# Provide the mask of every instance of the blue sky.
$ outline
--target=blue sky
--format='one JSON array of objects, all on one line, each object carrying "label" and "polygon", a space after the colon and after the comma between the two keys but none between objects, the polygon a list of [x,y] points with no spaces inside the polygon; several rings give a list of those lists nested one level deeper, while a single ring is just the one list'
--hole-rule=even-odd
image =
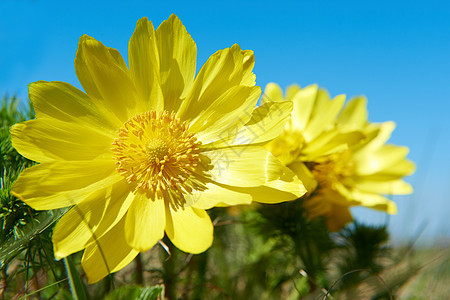
[{"label": "blue sky", "polygon": [[[157,26],[173,12],[178,15],[198,45],[198,67],[215,51],[238,43],[241,47],[255,51],[257,84],[263,87],[272,80],[284,87],[295,82],[303,86],[316,83],[328,89],[332,95],[345,93],[348,97],[365,94],[369,101],[369,119],[374,122],[393,120],[398,126],[389,142],[410,147],[409,158],[416,162],[418,167],[417,173],[408,179],[416,188],[415,195],[394,198],[399,207],[399,214],[390,218],[391,229],[395,237],[410,238],[425,224],[422,240],[435,237],[450,236],[449,206],[450,182],[450,114],[450,4],[445,1],[283,1],[229,1],[218,4],[208,1],[157,1],[78,1],[0,0],[0,94],[18,95],[22,99],[27,98],[27,84],[36,80],[65,81],[79,87],[73,65],[78,39],[83,34],[87,34],[118,50],[126,57],[128,41],[139,18],[146,16]],[[386,215],[358,208],[355,212],[356,219],[369,222],[383,222]]]}]

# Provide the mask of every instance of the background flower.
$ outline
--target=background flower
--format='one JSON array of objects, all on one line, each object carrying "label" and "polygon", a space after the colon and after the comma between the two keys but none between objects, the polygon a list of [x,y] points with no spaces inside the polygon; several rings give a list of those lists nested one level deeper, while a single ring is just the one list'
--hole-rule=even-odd
[{"label": "background flower", "polygon": [[[385,144],[395,126],[392,121],[379,124],[371,123],[367,120],[366,99],[362,97],[353,98],[344,107],[345,95],[340,95],[331,100],[327,92],[314,85],[302,89],[296,85],[288,87],[285,98],[294,102],[292,117],[282,134],[268,145],[272,153],[279,158],[302,179],[309,191],[309,196],[303,201],[311,217],[326,216],[328,227],[332,230],[337,230],[353,219],[348,207],[361,205],[394,214],[398,211],[394,203],[383,195],[408,194],[412,192],[412,187],[401,179],[405,176],[411,175],[415,168],[413,163],[405,158],[409,148]],[[267,99],[284,100],[280,87],[272,83],[267,86],[264,94]]]}]

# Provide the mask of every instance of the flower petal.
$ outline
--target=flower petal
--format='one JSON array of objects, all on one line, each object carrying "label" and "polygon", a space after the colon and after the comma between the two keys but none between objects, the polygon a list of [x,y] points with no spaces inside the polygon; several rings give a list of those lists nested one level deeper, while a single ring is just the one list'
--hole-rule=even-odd
[{"label": "flower petal", "polygon": [[317,95],[318,91],[318,85],[311,85],[302,89],[293,96],[292,100],[294,104],[292,115],[292,121],[294,128],[300,131],[304,130],[310,121]]},{"label": "flower petal", "polygon": [[111,159],[111,146],[113,139],[111,136],[92,127],[87,127],[74,123],[63,122],[56,119],[44,118],[40,118],[17,124],[11,127],[11,138],[14,148],[25,157],[38,162],[47,162],[57,160],[77,161],[99,159]]},{"label": "flower petal", "polygon": [[80,90],[65,82],[50,82],[40,81],[29,84],[29,96],[36,114],[36,118],[50,118],[57,119],[61,121],[75,123],[89,127],[95,127],[104,133],[108,133],[113,137],[118,127],[122,125],[115,115],[100,101],[96,99],[92,99]]},{"label": "flower petal", "polygon": [[137,193],[131,205],[127,214],[125,224],[126,232],[125,236],[128,244],[138,251],[143,252],[148,250],[154,246],[158,240],[162,239],[164,235],[164,230],[166,222],[165,217],[166,216],[165,211],[164,201],[160,199],[153,200],[147,198],[144,194]]},{"label": "flower petal", "polygon": [[70,206],[79,203],[84,199],[86,195],[104,187],[108,186],[123,179],[121,175],[116,172],[114,163],[111,161],[83,161],[81,162],[57,162],[45,163],[33,166],[23,171],[13,186],[12,193],[33,208],[38,210],[55,209]]},{"label": "flower petal", "polygon": [[211,164],[215,167],[210,172],[213,180],[226,185],[246,187],[263,185],[268,182],[274,180],[279,179],[283,174],[281,162],[273,156],[268,150],[258,146],[247,145],[229,148],[225,148],[203,152],[207,156],[211,159]]},{"label": "flower petal", "polygon": [[314,176],[304,163],[300,161],[296,161],[288,165],[289,169],[291,169],[303,183],[308,192],[313,192],[316,188],[318,184],[318,182],[316,181]]},{"label": "flower petal", "polygon": [[156,33],[157,46],[159,54],[160,76],[160,82],[162,91],[164,98],[164,109],[168,111],[176,111],[181,103],[180,98],[184,98],[189,90],[194,80],[196,68],[196,62],[197,50],[196,45],[184,26],[176,15],[172,14],[169,19],[165,21],[157,28]]},{"label": "flower petal", "polygon": [[138,101],[136,90],[133,82],[130,77],[128,69],[124,61],[119,52],[115,49],[105,47],[102,43],[84,34],[79,41],[75,62],[75,70],[78,78],[85,91],[91,98],[102,99],[123,123],[136,113],[145,109],[143,101]]},{"label": "flower petal", "polygon": [[262,96],[262,102],[270,102],[285,101],[285,99],[283,96],[283,92],[281,88],[278,84],[271,82],[266,85],[264,92]]},{"label": "flower petal", "polygon": [[397,208],[395,203],[387,198],[378,194],[371,193],[362,191],[355,189],[349,190],[343,187],[344,186],[336,183],[335,187],[339,192],[342,195],[349,200],[354,201],[351,205],[360,205],[374,209],[387,212],[389,214],[397,214]]},{"label": "flower petal", "polygon": [[97,241],[98,242],[87,247],[83,255],[81,262],[83,268],[86,273],[88,279],[88,283],[91,284],[97,282],[109,274],[118,271],[127,265],[137,256],[139,252],[130,247],[126,242],[125,237],[125,230],[124,225],[125,221],[123,219],[106,234]]},{"label": "flower petal", "polygon": [[348,102],[339,115],[337,121],[339,128],[347,130],[359,130],[365,126],[367,122],[368,118],[367,106],[367,102],[366,98],[361,96],[362,97],[357,97],[353,98]]},{"label": "flower petal", "polygon": [[409,151],[408,147],[404,147],[392,145],[386,145],[375,152],[367,153],[364,155],[354,156],[355,166],[355,170],[356,174],[361,175],[370,175],[382,171],[382,170],[391,166],[394,166],[401,161],[404,160]]},{"label": "flower petal", "polygon": [[188,207],[175,211],[168,207],[166,207],[166,227],[165,229],[168,236],[174,245],[181,250],[185,252],[197,254],[205,251],[212,245],[213,239],[213,226],[210,217],[204,210]]},{"label": "flower petal", "polygon": [[215,141],[225,139],[231,135],[232,136],[250,120],[252,116],[252,112],[258,100],[260,92],[259,87],[236,86],[230,89],[222,95],[208,107],[198,114],[198,117],[191,123],[190,130],[197,133],[198,138],[204,146]]},{"label": "flower petal", "polygon": [[[254,75],[251,71],[253,64],[253,53],[241,50],[238,45],[234,45],[230,48],[220,50],[213,54],[203,66],[196,77],[193,85],[190,90],[190,92],[182,103],[177,115],[180,119],[190,121],[194,119],[203,111],[230,89],[241,85],[252,87],[254,86]],[[237,102],[245,100],[243,99],[236,99]]]},{"label": "flower petal", "polygon": [[407,183],[400,179],[399,180],[383,181],[375,181],[369,180],[364,176],[360,176],[362,177],[358,177],[358,181],[355,182],[355,188],[367,192],[375,193],[379,193],[387,195],[399,195],[410,194],[414,191],[410,184]]},{"label": "flower petal", "polygon": [[159,58],[156,39],[154,28],[151,22],[145,17],[137,22],[136,28],[130,40],[128,53],[129,57],[130,74],[135,84],[139,98],[147,106],[147,110],[154,110],[159,111],[164,109],[164,99],[160,84],[160,69]]},{"label": "flower petal", "polygon": [[330,127],[333,123],[335,119],[342,107],[345,101],[345,95],[341,95],[337,96],[331,101],[328,94],[325,90],[319,90],[316,97],[316,102],[313,113],[312,117],[304,130],[304,136],[306,141],[310,141],[314,139],[322,132]]},{"label": "flower petal", "polygon": [[62,217],[54,228],[52,237],[54,248],[55,258],[59,259],[81,250],[94,243],[119,222],[125,214],[133,198],[128,185],[124,180],[97,190],[85,196],[82,202],[73,207]]},{"label": "flower petal", "polygon": [[195,193],[193,195],[189,195],[191,203],[195,203],[192,206],[196,208],[207,209],[217,206],[227,206],[245,204],[250,204],[251,202],[270,203],[276,203],[294,200],[304,195],[306,191],[301,181],[287,168],[283,168],[284,174],[281,179],[272,181],[262,186],[254,187],[245,187],[245,188],[221,184],[216,182],[207,184],[208,189],[204,191]]},{"label": "flower petal", "polygon": [[242,127],[238,127],[230,128],[226,131],[222,131],[222,134],[219,135],[221,139],[217,141],[207,145],[207,147],[215,147],[219,148],[232,146],[235,145],[241,145],[263,143],[270,141],[280,135],[289,119],[292,108],[292,102],[288,101],[281,101],[279,102],[266,102],[253,110],[250,120]]}]

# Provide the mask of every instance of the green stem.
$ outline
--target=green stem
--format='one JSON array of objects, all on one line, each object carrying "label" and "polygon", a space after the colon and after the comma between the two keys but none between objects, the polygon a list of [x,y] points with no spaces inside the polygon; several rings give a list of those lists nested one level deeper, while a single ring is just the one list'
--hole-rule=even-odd
[{"label": "green stem", "polygon": [[141,254],[140,253],[136,256],[135,260],[136,266],[136,284],[140,285],[142,286],[144,282],[143,277],[143,267]]},{"label": "green stem", "polygon": [[165,296],[167,300],[173,300],[177,299],[176,294],[177,276],[175,268],[177,251],[175,248],[168,245],[172,245],[170,241],[166,236],[163,240],[166,245],[172,249],[171,254],[169,258],[163,258],[163,278],[164,284]]}]

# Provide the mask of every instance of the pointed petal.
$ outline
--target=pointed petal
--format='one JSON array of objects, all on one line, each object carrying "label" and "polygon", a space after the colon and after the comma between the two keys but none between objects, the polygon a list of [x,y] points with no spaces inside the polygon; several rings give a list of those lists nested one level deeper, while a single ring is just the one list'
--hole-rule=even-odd
[{"label": "pointed petal", "polygon": [[119,52],[115,49],[105,47],[104,45],[93,38],[84,34],[80,39],[75,61],[75,70],[78,78],[85,91],[90,97],[103,100],[106,104],[123,123],[139,111],[143,111],[144,107],[139,106],[143,101],[138,101],[136,90],[132,81],[127,67]]},{"label": "pointed petal", "polygon": [[143,252],[148,250],[154,246],[158,240],[162,239],[164,235],[164,229],[166,221],[165,218],[165,212],[164,201],[160,199],[153,200],[147,198],[144,194],[136,194],[127,214],[125,224],[126,232],[125,236],[128,244],[138,251]]},{"label": "pointed petal", "polygon": [[166,208],[166,227],[165,229],[168,236],[174,245],[181,250],[185,252],[197,254],[205,251],[212,245],[213,239],[213,226],[210,218],[207,213],[203,210],[190,207],[186,207],[186,208],[175,211],[170,208]]},{"label": "pointed petal", "polygon": [[[136,86],[136,89],[140,99],[144,102],[148,110],[154,110],[159,111],[164,109],[164,99],[160,84],[160,70],[159,57],[156,38],[154,28],[151,22],[145,17],[137,22],[136,28],[130,40],[128,53],[129,53],[130,74]],[[166,55],[166,53],[162,53],[162,55]]]},{"label": "pointed petal", "polygon": [[382,170],[391,166],[394,166],[401,161],[404,160],[409,151],[408,147],[404,147],[392,145],[386,145],[375,152],[367,153],[363,156],[361,155],[354,157],[355,166],[355,170],[356,174],[361,175],[370,175],[382,171]]},{"label": "pointed petal", "polygon": [[326,91],[322,90],[319,90],[316,100],[316,104],[314,108],[313,115],[304,131],[304,136],[307,141],[310,141],[314,139],[322,132],[329,129],[334,123],[335,119],[342,107],[345,101],[345,95],[336,96],[333,100],[329,100],[329,97]]},{"label": "pointed petal", "polygon": [[367,101],[365,97],[355,97],[349,101],[343,109],[339,116],[337,121],[340,128],[347,130],[358,130],[362,129],[366,125],[368,118],[367,105]]},{"label": "pointed petal", "polygon": [[358,177],[358,181],[355,182],[355,188],[366,192],[377,193],[388,195],[399,195],[410,194],[414,191],[410,184],[407,183],[400,179],[399,180],[383,181],[375,181],[366,179],[363,175],[363,177]]},{"label": "pointed petal", "polygon": [[57,119],[64,122],[76,123],[88,127],[95,127],[102,132],[114,136],[116,131],[122,124],[112,112],[106,107],[104,102],[93,99],[78,89],[64,82],[48,82],[40,81],[29,84],[29,96],[36,114],[36,118],[50,118]]},{"label": "pointed petal", "polygon": [[222,95],[208,107],[198,114],[198,116],[191,124],[190,129],[197,134],[198,139],[205,145],[215,141],[225,139],[234,134],[248,122],[252,116],[252,112],[257,102],[260,92],[259,87],[236,86],[230,89]]},{"label": "pointed petal", "polygon": [[288,101],[278,102],[266,102],[253,110],[250,120],[241,128],[237,127],[231,128],[219,135],[221,139],[217,141],[207,145],[207,147],[228,147],[234,145],[241,145],[263,143],[270,141],[280,135],[283,131],[287,121],[289,120],[292,107],[292,102]]},{"label": "pointed petal", "polygon": [[[253,58],[253,54],[248,51],[242,51],[238,45],[234,45],[230,48],[220,50],[213,54],[203,66],[196,77],[193,85],[189,93],[179,109],[177,116],[184,120],[190,121],[194,119],[203,111],[230,89],[240,85],[254,87],[254,75],[251,71]],[[243,101],[242,98],[237,100]]]},{"label": "pointed petal", "polygon": [[251,202],[270,203],[276,203],[295,200],[304,195],[306,191],[302,183],[288,168],[282,169],[285,173],[280,180],[275,180],[270,182],[265,185],[256,187],[245,187],[245,188],[226,185],[215,182],[207,184],[208,189],[202,192],[195,193],[194,195],[189,195],[192,199],[193,207],[197,208],[206,209],[216,206],[227,206],[243,204],[250,204]]},{"label": "pointed petal", "polygon": [[312,192],[316,189],[317,185],[318,184],[310,170],[308,169],[304,163],[300,161],[296,161],[288,165],[289,169],[291,169],[303,183],[307,191],[311,193]]},{"label": "pointed petal", "polygon": [[83,255],[81,262],[83,269],[87,276],[89,285],[90,284],[97,282],[109,274],[116,272],[123,268],[127,265],[136,257],[139,252],[130,247],[126,242],[125,237],[125,230],[124,225],[125,221],[122,219],[118,224],[111,229],[108,233],[103,236],[94,244],[87,247]]},{"label": "pointed petal", "polygon": [[177,111],[180,104],[180,98],[184,98],[189,90],[194,80],[196,68],[196,62],[197,50],[196,45],[184,26],[176,15],[172,14],[169,19],[165,21],[157,28],[156,33],[157,46],[159,55],[160,73],[160,82],[162,91],[164,98],[164,109],[170,111]]},{"label": "pointed petal", "polygon": [[234,186],[248,187],[253,186],[259,186],[273,180],[279,179],[283,174],[281,162],[273,156],[269,151],[262,147],[249,145],[247,146],[241,146],[230,148],[226,148],[202,152],[211,159],[211,162],[214,167],[210,172],[213,177],[213,180],[223,184]]},{"label": "pointed petal", "polygon": [[115,183],[124,179],[115,169],[115,164],[111,161],[97,161],[83,162],[56,162],[39,164],[24,170],[14,184],[11,193],[33,208],[38,210],[55,209],[70,206],[78,203],[84,199],[84,195],[94,192],[98,189]]},{"label": "pointed petal", "polygon": [[266,85],[264,92],[262,96],[262,103],[268,102],[285,101],[285,100],[283,96],[283,92],[281,88],[278,84],[271,82]]},{"label": "pointed petal", "polygon": [[302,89],[296,93],[292,100],[294,104],[292,115],[292,122],[294,126],[298,130],[303,131],[309,123],[316,99],[318,91],[318,85],[311,85]]},{"label": "pointed petal", "polygon": [[57,160],[78,161],[82,160],[103,159],[111,159],[111,145],[113,141],[113,137],[92,127],[87,127],[74,123],[63,122],[55,119],[40,118],[13,125],[10,130],[12,143],[15,149],[24,156],[32,160],[39,162],[47,162]]},{"label": "pointed petal", "polygon": [[292,101],[294,97],[301,89],[300,85],[294,84],[287,87],[286,92],[285,98],[286,100],[290,100]]},{"label": "pointed petal", "polygon": [[62,217],[54,228],[52,237],[54,248],[55,258],[59,259],[81,250],[94,243],[120,221],[128,209],[133,198],[128,185],[124,180],[100,189],[84,196],[83,201],[73,207]]}]

